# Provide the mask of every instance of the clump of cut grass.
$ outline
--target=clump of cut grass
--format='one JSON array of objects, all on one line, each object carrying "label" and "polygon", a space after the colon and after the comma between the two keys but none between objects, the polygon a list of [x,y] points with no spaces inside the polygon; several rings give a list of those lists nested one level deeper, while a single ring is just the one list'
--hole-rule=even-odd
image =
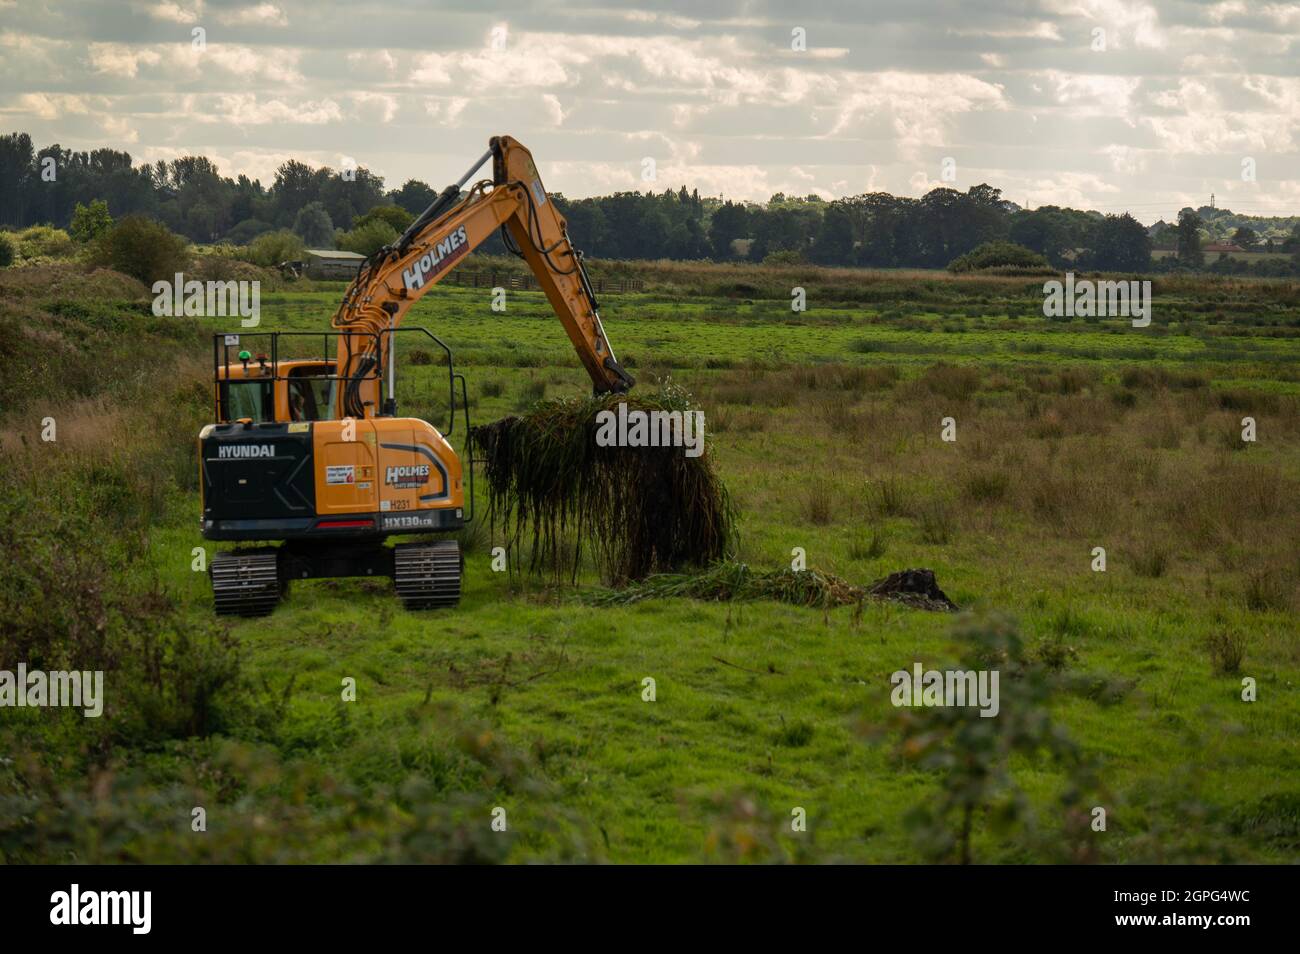
[{"label": "clump of cut grass", "polygon": [[813,569],[797,570],[786,568],[771,570],[753,570],[747,564],[728,560],[718,562],[698,573],[658,574],[621,589],[598,591],[587,596],[587,601],[596,605],[626,605],[649,599],[678,597],[717,602],[769,599],[798,606],[828,609],[848,605],[860,606],[865,600],[890,601],[928,611],[956,611],[957,607],[939,588],[932,571],[921,569],[899,571],[865,586],[854,584],[834,575]]},{"label": "clump of cut grass", "polygon": [[796,570],[785,568],[773,570],[753,570],[746,564],[733,561],[719,561],[700,573],[657,574],[623,589],[597,592],[588,599],[596,605],[625,605],[648,599],[682,597],[715,602],[768,599],[799,606],[829,608],[859,603],[866,597],[866,589],[836,576],[812,569]]},{"label": "clump of cut grass", "polygon": [[[716,473],[707,444],[699,457],[686,457],[683,447],[604,447],[597,445],[598,415],[626,402],[629,411],[668,412],[679,428],[684,414],[691,411],[689,395],[669,384],[658,392],[543,401],[521,416],[513,416],[473,430],[473,440],[485,459],[491,524],[503,528],[511,548],[520,553],[519,543],[531,535],[531,573],[549,566],[558,578],[569,567],[575,579],[584,543],[591,546],[598,570],[615,585],[687,565],[705,566],[727,556],[734,542],[735,515],[727,490]],[[571,560],[563,542],[574,542]]]}]

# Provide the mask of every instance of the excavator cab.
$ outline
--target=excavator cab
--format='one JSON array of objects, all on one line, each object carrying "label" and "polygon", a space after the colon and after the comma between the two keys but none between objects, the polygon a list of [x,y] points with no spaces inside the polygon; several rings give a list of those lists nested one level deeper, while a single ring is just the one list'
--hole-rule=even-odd
[{"label": "excavator cab", "polygon": [[238,365],[222,372],[216,382],[217,420],[228,422],[247,418],[256,421],[286,420],[290,422],[328,420],[335,414],[337,384],[333,379],[335,364],[292,359],[279,365],[280,377],[274,380],[257,367],[250,370]]}]

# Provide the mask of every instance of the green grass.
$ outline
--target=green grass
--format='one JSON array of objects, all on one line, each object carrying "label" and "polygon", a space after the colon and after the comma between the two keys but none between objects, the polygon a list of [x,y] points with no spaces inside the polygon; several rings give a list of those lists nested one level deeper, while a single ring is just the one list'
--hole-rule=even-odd
[{"label": "green grass", "polygon": [[[1298,844],[1291,815],[1300,767],[1300,648],[1294,628],[1300,439],[1295,418],[1300,342],[1256,323],[1230,327],[1185,319],[1147,329],[985,313],[977,299],[962,303],[964,331],[944,328],[951,316],[872,304],[817,305],[800,317],[783,302],[649,294],[605,296],[603,315],[614,350],[647,382],[669,376],[694,392],[706,413],[717,466],[740,511],[741,559],[766,570],[787,566],[799,546],[810,566],[862,584],[904,567],[930,567],[949,596],[966,610],[1011,613],[1029,645],[1063,641],[1077,654],[1065,665],[1078,680],[1052,702],[1052,714],[1100,765],[1111,827],[1096,838],[1104,861],[1215,858],[1290,861]],[[889,673],[957,658],[951,617],[882,604],[817,611],[768,601],[716,605],[678,598],[596,608],[570,590],[491,571],[491,540],[480,539],[467,558],[463,603],[454,611],[406,613],[383,581],[342,580],[297,584],[272,618],[223,624],[242,647],[251,678],[294,683],[283,724],[258,741],[364,788],[418,774],[445,778],[441,762],[411,756],[412,738],[458,724],[483,726],[527,756],[545,791],[455,775],[449,790],[485,790],[512,818],[511,861],[555,856],[563,837],[542,822],[558,808],[584,836],[587,855],[624,863],[724,858],[738,828],[765,827],[782,857],[905,863],[919,858],[903,818],[936,790],[935,774],[897,761],[863,731],[890,718]],[[408,318],[444,338],[467,376],[476,424],[512,413],[544,384],[547,397],[581,396],[590,386],[540,293],[511,292],[507,314],[492,313],[486,289],[438,288]],[[141,565],[177,603],[183,626],[210,626],[208,580],[190,569],[199,501],[194,490],[177,486],[160,507]],[[264,294],[262,330],[325,328],[337,290]],[[440,424],[446,417],[445,367],[400,365],[401,408]],[[1283,402],[1259,409],[1261,442],[1233,451],[1230,431],[1244,411],[1220,407],[1215,395],[1235,388]],[[161,779],[210,756],[209,742],[122,755]],[[1013,773],[1047,819],[1065,778],[1045,764],[1018,758]],[[1019,839],[977,825],[976,860],[1035,860]],[[1199,374],[1186,388],[1132,380],[1132,407],[1112,398],[1133,366]],[[1238,675],[1218,671],[1206,641],[1220,630],[1239,634],[1247,649]],[[1274,605],[1250,606],[1251,571],[1275,569]],[[1210,806],[1198,828],[1193,839],[1179,805]],[[796,836],[787,824],[794,807],[807,810],[810,831]],[[957,416],[958,443],[939,441],[939,419]],[[1259,702],[1240,702],[1241,676],[1258,679]],[[1107,547],[1108,572],[1091,572],[1092,547]],[[341,681],[357,680],[357,702],[339,703]],[[1144,572],[1155,546],[1165,555],[1161,574]],[[964,379],[934,366],[938,362],[976,369]],[[656,701],[643,701],[644,679],[655,680]],[[823,497],[810,519],[810,487]]]}]

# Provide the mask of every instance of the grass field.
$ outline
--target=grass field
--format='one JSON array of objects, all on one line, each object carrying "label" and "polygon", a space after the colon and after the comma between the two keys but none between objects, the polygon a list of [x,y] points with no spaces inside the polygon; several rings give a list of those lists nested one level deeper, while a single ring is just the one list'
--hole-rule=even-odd
[{"label": "grass field", "polygon": [[[960,770],[907,758],[926,739],[892,725],[889,673],[969,657],[965,627],[1014,625],[1047,689],[1041,709],[1023,710],[1068,732],[1095,773],[1084,798],[1072,769],[1019,745],[1006,758],[1011,786],[982,794],[972,815],[975,861],[1287,861],[1300,850],[1300,641],[1296,629],[1300,552],[1300,306],[1294,283],[1157,283],[1154,324],[1044,320],[1033,282],[973,282],[926,274],[844,273],[809,277],[809,310],[799,315],[750,273],[734,281],[703,268],[653,274],[643,294],[606,297],[602,310],[612,345],[646,389],[669,379],[687,387],[705,413],[712,454],[740,512],[740,559],[760,568],[786,567],[801,547],[809,565],[863,583],[907,567],[928,567],[969,619],[874,603],[822,612],[780,604],[651,600],[628,606],[590,605],[600,581],[588,570],[576,589],[492,570],[489,529],[468,533],[465,595],[457,611],[405,613],[385,581],[343,580],[299,584],[269,620],[213,623],[206,574],[192,570],[199,514],[192,437],[211,411],[206,389],[209,321],[178,329],[144,315],[138,290],[68,282],[40,295],[10,276],[0,295],[10,349],[4,475],[10,494],[0,532],[17,565],[4,588],[3,660],[108,659],[109,714],[100,724],[52,711],[6,710],[0,733],[1,856],[8,860],[770,860],[903,862],[955,857],[948,826],[924,814]],[[511,292],[505,314],[492,312],[488,289],[438,288],[408,318],[444,338],[469,380],[473,421],[488,422],[545,398],[584,394],[590,385],[540,293]],[[263,292],[261,330],[323,330],[342,286]],[[399,367],[402,413],[446,421],[445,369],[410,352]],[[67,351],[42,372],[12,373],[44,348]],[[1106,809],[1106,831],[1080,830],[1078,810]],[[57,443],[38,440],[45,416],[60,422]],[[208,832],[191,832],[192,807],[206,808]],[[107,372],[85,357],[89,346],[114,362]],[[507,832],[491,830],[494,808],[505,809]],[[1241,440],[1244,417],[1255,420],[1256,441]],[[355,679],[356,701],[342,701],[343,680]],[[1242,701],[1245,677],[1255,681],[1257,701]],[[956,441],[940,439],[943,419],[955,422]]]}]

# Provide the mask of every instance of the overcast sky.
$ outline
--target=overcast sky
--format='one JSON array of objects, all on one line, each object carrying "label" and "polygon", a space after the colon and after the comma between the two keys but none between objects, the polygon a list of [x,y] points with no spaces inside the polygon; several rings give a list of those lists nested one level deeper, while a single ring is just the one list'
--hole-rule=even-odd
[{"label": "overcast sky", "polygon": [[[706,194],[765,201],[775,191],[831,197],[877,190],[915,196],[942,182],[944,158],[952,157],[958,189],[987,180],[1015,202],[1130,211],[1147,223],[1210,199],[1242,212],[1300,213],[1300,2],[1293,0],[679,0],[667,3],[422,0],[0,0],[0,109],[5,129],[28,131],[39,145],[125,148],[140,162],[201,152],[228,174],[246,173],[268,183],[286,157],[338,167],[349,158],[385,177],[391,188],[414,176],[439,187],[457,179],[494,133],[509,133],[531,147],[548,188],[573,197],[685,184]],[[655,159],[656,181],[642,180],[645,158]]]}]

